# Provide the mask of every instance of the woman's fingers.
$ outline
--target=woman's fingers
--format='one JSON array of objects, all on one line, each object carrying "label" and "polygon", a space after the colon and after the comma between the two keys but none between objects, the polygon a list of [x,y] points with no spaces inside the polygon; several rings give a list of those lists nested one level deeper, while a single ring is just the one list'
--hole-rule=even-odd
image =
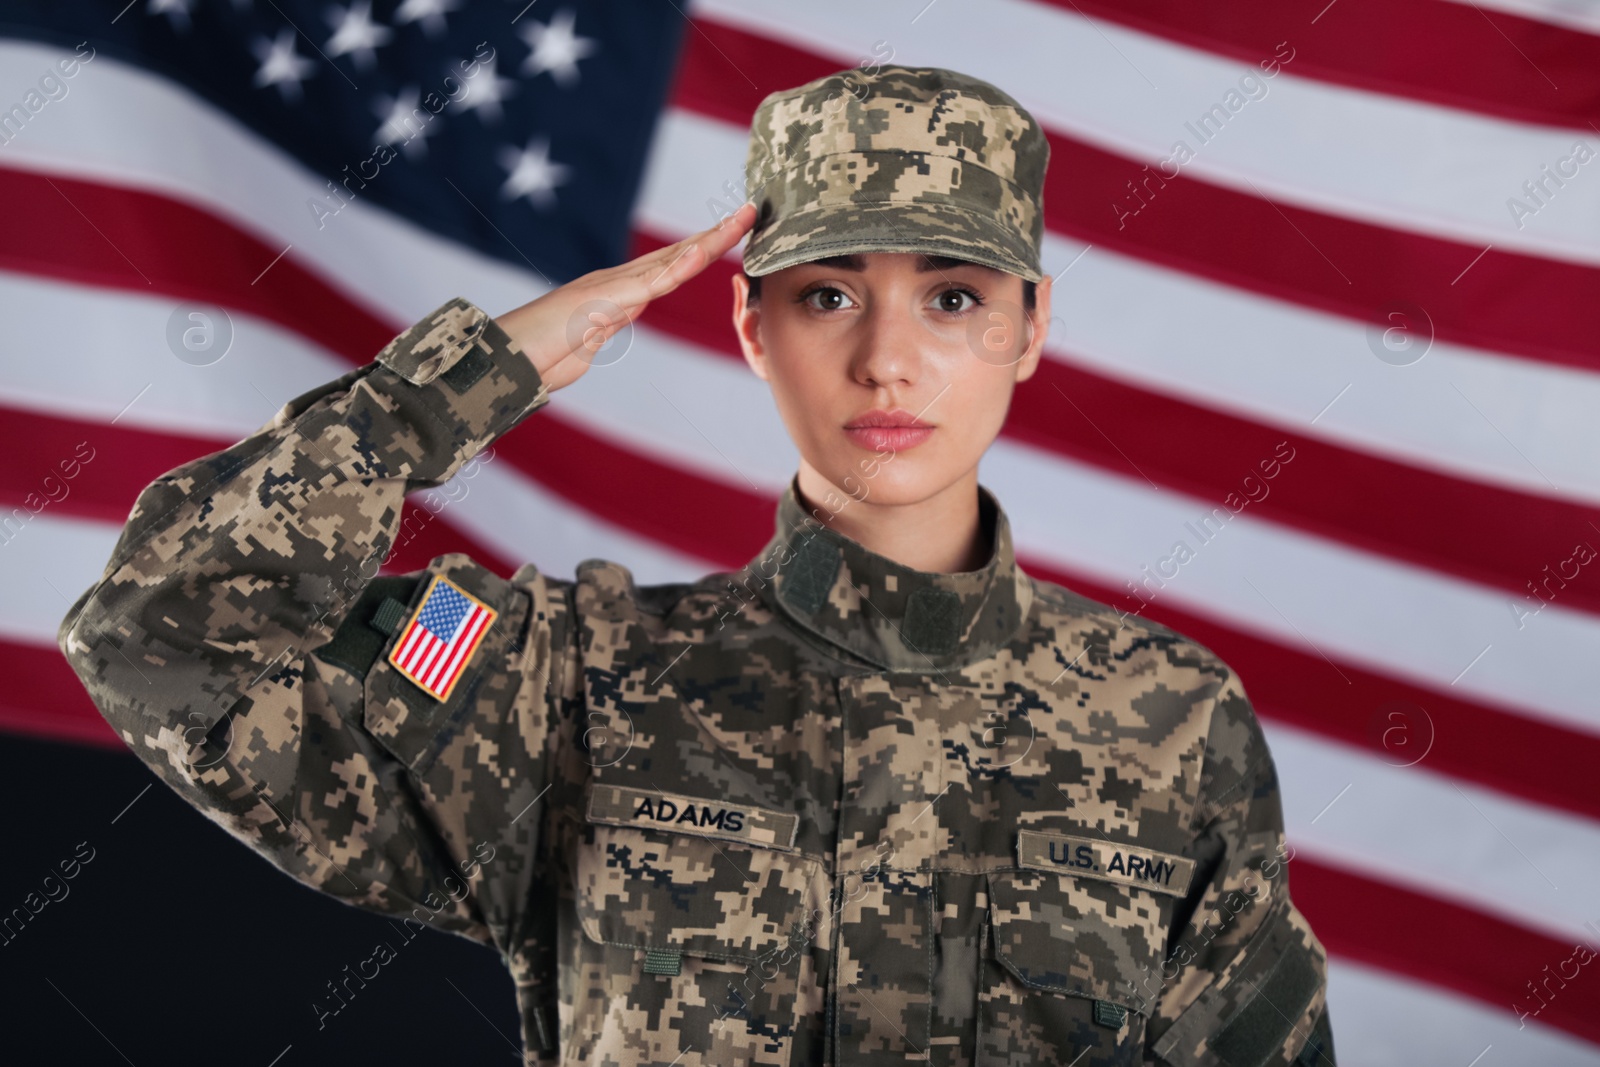
[{"label": "woman's fingers", "polygon": [[646,289],[651,298],[661,296],[673,289],[703,268],[708,261],[700,243],[691,243],[681,249],[667,264],[652,264],[646,271]]},{"label": "woman's fingers", "polygon": [[633,318],[657,299],[661,298],[718,260],[747,234],[755,220],[755,205],[745,203],[714,226],[637,259],[623,270],[632,270],[632,281],[641,288],[626,287],[625,291],[615,291],[611,296],[629,318]]},{"label": "woman's fingers", "polygon": [[687,280],[728,251],[746,234],[755,216],[754,204],[747,202],[716,225],[634,261],[648,280],[648,288],[653,296],[659,296]]},{"label": "woman's fingers", "polygon": [[666,295],[713,263],[742,239],[752,226],[757,210],[748,202],[714,226],[619,266],[592,272],[500,317],[497,321],[512,334],[554,390],[581,376],[594,353],[659,297]]},{"label": "woman's fingers", "polygon": [[658,259],[669,261],[676,258],[688,247],[698,245],[711,251],[710,259],[720,256],[735,244],[749,228],[755,217],[755,207],[753,202],[746,202],[733,212],[721,219],[717,224],[639,258],[636,264]]},{"label": "woman's fingers", "polygon": [[713,263],[740,241],[750,228],[755,216],[754,205],[747,202],[717,225],[595,276],[593,283],[603,299],[618,305],[630,318],[640,313],[652,301],[666,295]]},{"label": "woman's fingers", "polygon": [[581,339],[581,349],[591,354],[597,351],[619,330],[632,319],[632,314],[628,309],[613,305],[614,311],[599,308],[591,310],[587,313],[588,324],[584,329]]}]

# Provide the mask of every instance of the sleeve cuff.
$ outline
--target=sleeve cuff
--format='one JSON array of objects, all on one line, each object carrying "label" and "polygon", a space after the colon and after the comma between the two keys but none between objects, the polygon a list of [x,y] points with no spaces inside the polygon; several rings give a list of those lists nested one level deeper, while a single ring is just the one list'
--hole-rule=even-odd
[{"label": "sleeve cuff", "polygon": [[413,455],[405,475],[417,481],[446,481],[460,466],[549,400],[549,391],[537,369],[518,344],[486,311],[464,298],[453,297],[393,339],[374,358],[379,366],[367,381],[388,396],[399,406],[419,405],[444,432],[437,443],[455,446],[451,450],[440,449],[431,459]]}]

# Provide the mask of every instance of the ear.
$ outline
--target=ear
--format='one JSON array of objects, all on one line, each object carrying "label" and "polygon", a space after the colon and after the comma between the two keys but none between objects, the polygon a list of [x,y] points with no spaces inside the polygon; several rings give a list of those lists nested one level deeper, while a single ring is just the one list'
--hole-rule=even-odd
[{"label": "ear", "polygon": [[1036,285],[1034,311],[1030,314],[1031,340],[1027,349],[1017,363],[1016,382],[1022,382],[1033,376],[1041,360],[1051,318],[1051,292],[1054,279],[1046,274]]},{"label": "ear", "polygon": [[760,305],[751,306],[748,302],[748,281],[741,272],[735,271],[732,276],[733,290],[733,325],[745,360],[760,379],[769,380],[767,359],[760,337]]}]

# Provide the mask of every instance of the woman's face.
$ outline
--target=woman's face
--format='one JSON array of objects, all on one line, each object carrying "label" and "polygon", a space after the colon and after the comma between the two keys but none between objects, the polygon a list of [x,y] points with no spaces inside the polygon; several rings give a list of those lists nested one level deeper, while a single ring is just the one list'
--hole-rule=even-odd
[{"label": "woman's face", "polygon": [[[886,505],[921,502],[970,475],[1003,424],[1015,384],[1030,377],[1037,367],[1050,318],[1050,278],[1040,281],[1032,314],[1022,310],[1023,279],[1006,272],[945,257],[893,252],[853,254],[797,265],[763,276],[758,303],[748,303],[748,280],[736,272],[734,321],[747,362],[771,387],[777,407],[803,459],[844,496]],[[874,412],[890,414],[879,422],[922,423],[922,428],[871,427]]]}]

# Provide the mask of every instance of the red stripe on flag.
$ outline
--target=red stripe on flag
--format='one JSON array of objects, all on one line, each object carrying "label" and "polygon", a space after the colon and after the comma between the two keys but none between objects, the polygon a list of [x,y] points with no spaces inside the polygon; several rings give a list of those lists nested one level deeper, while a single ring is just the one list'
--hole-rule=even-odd
[{"label": "red stripe on flag", "polygon": [[0,167],[0,198],[29,208],[11,213],[0,231],[0,269],[132,292],[215,303],[278,325],[342,354],[366,362],[397,333],[363,305],[288,254],[205,209],[157,193],[54,174]]},{"label": "red stripe on flag", "polygon": [[[1314,470],[1318,477],[1284,481],[1262,505],[1260,513],[1323,535],[1524,595],[1528,574],[1538,575],[1549,560],[1549,531],[1587,531],[1591,510],[1568,502],[1458,479],[1325,443],[1296,438],[1295,447],[1306,449],[1300,470]],[[1282,438],[1277,429],[1172,399],[1052,362],[1041,370],[1038,384],[1021,389],[1006,432],[1021,439],[1125,473],[1125,460],[1082,420],[1060,418],[1045,387],[1053,382],[1070,396],[1083,389],[1095,393],[1116,425],[1145,424],[1149,434],[1128,436],[1119,446],[1139,452],[1133,461],[1172,488],[1218,499],[1225,475],[1241,463],[1251,465],[1264,454],[1261,444]],[[717,351],[730,352],[725,319],[711,304],[726,301],[728,264],[718,264],[673,296],[651,306],[651,321]],[[1581,574],[1563,594],[1574,607],[1594,611],[1600,603],[1600,575]],[[363,363],[399,329],[373,325]],[[1354,507],[1327,486],[1361,486],[1363,506]],[[333,348],[355,343],[353,334],[318,339]],[[1184,436],[1184,448],[1165,447],[1173,436]],[[620,504],[606,509],[608,519],[624,508]],[[79,439],[60,434],[64,448]],[[323,321],[349,323],[341,313]],[[1193,441],[1213,442],[1208,448],[1192,448]],[[116,514],[115,503],[95,517]],[[515,464],[531,472],[526,455]]]},{"label": "red stripe on flag", "polygon": [[413,619],[395,647],[398,650],[393,652],[393,658],[397,665],[409,670],[408,663],[412,654],[413,643],[418,641],[423,632],[419,622]]},{"label": "red stripe on flag", "polygon": [[[1148,209],[1122,225],[1112,206],[1130,198],[1127,183],[1157,172],[1144,163],[1047,129],[1051,152],[1043,204],[1047,229],[1154,263],[1367,323],[1387,324],[1381,312],[1402,299],[1425,307],[1439,339],[1530,359],[1600,370],[1591,321],[1581,309],[1600,303],[1600,268],[1493,249],[1476,261],[1483,248],[1340,217],[1223,188],[1183,173],[1162,182]],[[687,38],[673,95],[677,106],[745,128],[764,94],[840,70],[846,64],[700,16]],[[734,66],[752,71],[758,82],[731,74]]]},{"label": "red stripe on flag", "polygon": [[439,668],[445,663],[446,651],[451,646],[436,637],[430,637],[427,647],[427,655],[416,670],[416,675],[423,680],[421,685],[426,685],[430,689],[435,688],[431,678],[437,677]]},{"label": "red stripe on flag", "polygon": [[[1576,944],[1536,932],[1460,904],[1300,857],[1288,863],[1291,894],[1330,953],[1470,996],[1516,1020],[1514,1005],[1533,1011],[1541,1006],[1526,987],[1531,982],[1537,985],[1572,956]],[[1592,1042],[1600,1042],[1600,983],[1583,970],[1558,989],[1535,1019]]]},{"label": "red stripe on flag", "polygon": [[[1158,600],[1146,614],[1211,648],[1241,672],[1261,713],[1354,744],[1373,748],[1372,718],[1391,701],[1408,701],[1454,727],[1439,732],[1427,766],[1524,798],[1600,819],[1600,794],[1588,787],[1592,768],[1600,764],[1600,738],[1533,717],[1525,717],[1403,681],[1340,659],[1337,667],[1354,685],[1307,685],[1305,680],[1331,669],[1319,658]],[[720,566],[737,567],[747,561],[771,535],[775,500],[677,469],[605,441],[561,419],[553,407],[542,410],[495,444],[496,454],[575,507],[631,533]],[[506,559],[452,523],[448,507],[438,515],[408,503],[386,573],[417,573],[438,555],[462,551],[507,578],[521,562]],[[113,512],[120,523],[141,485],[113,486],[91,480],[92,464],[61,508],[69,513],[97,493],[112,493],[88,511]],[[1023,557],[1020,562],[1028,572],[1108,604],[1132,609],[1124,591]],[[1551,517],[1520,504],[1511,514],[1537,516],[1530,529]],[[32,732],[38,723],[12,715],[17,729]],[[48,723],[48,700],[28,706]],[[19,425],[32,426],[45,417],[22,415]],[[0,419],[0,444],[5,441],[9,420]],[[719,515],[719,523],[703,523],[705,514]]]},{"label": "red stripe on flag", "polygon": [[410,656],[405,668],[415,677],[420,678],[428,668],[443,645],[432,633],[424,630],[416,648]]},{"label": "red stripe on flag", "polygon": [[446,691],[454,678],[458,677],[469,655],[474,648],[479,634],[488,618],[488,614],[481,608],[474,606],[464,622],[462,635],[454,642],[454,647],[447,663],[442,666],[443,676],[431,683],[433,688]]},{"label": "red stripe on flag", "polygon": [[49,415],[29,408],[0,405],[0,453],[8,457],[0,467],[0,508],[38,508],[40,514],[64,515],[123,524],[140,490],[159,476],[183,464],[235,444],[233,440],[172,430],[153,431],[105,422]]},{"label": "red stripe on flag", "polygon": [[1197,4],[1183,0],[1043,0],[1074,14],[1102,18],[1192,47],[1255,63],[1273,55],[1280,41],[1293,45],[1292,74],[1518,121],[1585,131],[1600,111],[1600,37],[1468,3],[1410,0],[1307,0],[1231,0],[1224,4]]},{"label": "red stripe on flag", "polygon": [[[1254,699],[1294,724],[1374,749],[1371,720],[1390,700],[1417,702],[1440,722],[1461,726],[1440,731],[1428,766],[1448,774],[1592,817],[1600,817],[1600,795],[1589,786],[1593,767],[1600,764],[1600,737],[1424,688],[1341,659],[1338,668],[1358,686],[1353,700],[1330,685],[1307,685],[1305,680],[1327,664],[1296,650],[1175,608],[1170,601],[1156,602],[1147,615],[1212,648],[1246,678]],[[748,562],[771,535],[775,500],[730,486],[708,486],[704,479],[611,446],[540,411],[496,444],[496,453],[511,459],[552,492],[622,528],[727,568]],[[1105,603],[1120,604],[1124,593],[1023,557],[1018,560],[1026,571]],[[718,523],[703,523],[704,514],[718,514]],[[559,465],[545,462],[552,454],[564,457]]]},{"label": "red stripe on flag", "polygon": [[[1259,715],[1359,747],[1396,766],[1413,757],[1383,746],[1390,710],[1407,714],[1408,741],[1428,747],[1422,767],[1593,819],[1600,819],[1600,792],[1593,788],[1593,768],[1600,764],[1600,736],[1461,698],[1452,691],[1432,689],[1369,669],[1340,657],[1327,662],[1319,655],[1263,638],[1160,599],[1142,614],[1213,650],[1239,674]],[[1022,559],[1026,572],[1103,603],[1131,609],[1127,596],[1083,573]]]},{"label": "red stripe on flag", "polygon": [[[126,750],[126,746],[93,704],[74,670],[53,644],[37,644],[0,638],[0,674],[8,680],[0,690],[0,731],[49,739]],[[64,617],[69,605],[61,605]]]},{"label": "red stripe on flag", "polygon": [[447,671],[448,664],[454,656],[457,647],[454,638],[448,642],[440,642],[436,660],[426,674],[426,684],[429,689],[439,690],[443,688],[439,683]]},{"label": "red stripe on flag", "polygon": [[[1048,357],[1030,381],[1017,386],[1003,431],[1004,437],[1220,505],[1284,440],[1295,456],[1265,498],[1252,503],[1252,514],[1340,542],[1499,589],[1518,599],[1531,595],[1527,584],[1551,563],[1553,545],[1564,554],[1600,524],[1600,509],[1428,470],[1161,394]],[[735,264],[721,260],[646,310],[641,322],[744,365],[728,323],[726,303]],[[1564,607],[1600,614],[1600,568],[1564,580],[1560,593]],[[639,256],[671,242],[638,232],[632,251]]]}]

